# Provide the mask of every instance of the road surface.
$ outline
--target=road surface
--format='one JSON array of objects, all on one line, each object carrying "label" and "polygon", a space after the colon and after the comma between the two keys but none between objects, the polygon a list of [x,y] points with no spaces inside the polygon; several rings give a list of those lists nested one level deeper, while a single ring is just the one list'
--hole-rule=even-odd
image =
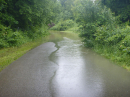
[{"label": "road surface", "polygon": [[48,42],[41,45],[28,52],[20,58],[11,64],[0,73],[0,97],[130,97],[130,72],[128,72],[122,68],[114,64],[108,60],[90,50],[91,49],[84,48],[81,42],[78,38],[75,38],[75,34],[67,34],[61,33],[60,37],[58,35],[53,33],[50,37],[50,38]]}]

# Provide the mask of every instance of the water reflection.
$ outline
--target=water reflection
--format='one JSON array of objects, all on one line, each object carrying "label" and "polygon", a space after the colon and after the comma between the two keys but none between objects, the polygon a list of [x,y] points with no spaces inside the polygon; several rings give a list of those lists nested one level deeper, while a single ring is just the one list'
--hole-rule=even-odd
[{"label": "water reflection", "polygon": [[130,73],[118,66],[113,64],[113,63],[99,55],[95,53],[89,49],[83,47],[81,41],[77,38],[78,39],[72,37],[75,37],[75,35],[72,35],[70,36],[66,34],[63,35],[61,40],[56,42],[56,45],[57,43],[59,49],[54,53],[53,54],[52,56],[54,60],[53,61],[59,65],[59,68],[58,68],[54,77],[52,81],[52,86],[51,86],[53,97],[129,97],[130,95]]},{"label": "water reflection", "polygon": [[87,97],[85,96],[91,97],[95,97],[100,95],[100,97],[101,97],[102,91],[103,91],[102,84],[99,84],[102,82],[100,77],[99,77],[95,75],[91,74],[91,78],[93,75],[93,78],[91,79],[88,77],[90,76],[89,67],[87,62],[84,62],[84,57],[83,59],[80,45],[81,47],[81,42],[78,40],[72,40],[68,38],[64,37],[63,41],[58,42],[58,44],[60,47],[60,49],[54,54],[57,56],[59,56],[57,60],[56,60],[59,66],[59,68],[56,73],[55,77],[53,81],[53,89],[55,96],[56,97]]}]

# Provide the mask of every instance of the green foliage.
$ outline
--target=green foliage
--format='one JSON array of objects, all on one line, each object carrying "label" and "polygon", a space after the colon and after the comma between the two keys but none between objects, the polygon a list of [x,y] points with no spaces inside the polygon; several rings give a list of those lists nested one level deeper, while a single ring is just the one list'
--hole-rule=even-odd
[{"label": "green foliage", "polygon": [[15,46],[18,46],[28,41],[34,40],[35,39],[39,37],[47,35],[47,28],[48,30],[47,24],[48,24],[56,19],[55,18],[59,11],[58,3],[59,4],[57,0],[0,0],[0,48]]},{"label": "green foliage", "polygon": [[120,18],[122,22],[126,22],[126,21],[130,20],[130,12],[129,14],[130,10],[130,0],[101,0],[101,2],[104,6],[105,5],[111,9],[112,11],[113,12],[117,15],[115,16],[120,16]]},{"label": "green foliage", "polygon": [[[106,26],[102,27],[98,27],[97,33],[95,35],[94,47],[95,50],[101,49],[101,51],[96,51],[100,53],[101,53],[105,56],[109,58],[114,61],[124,63],[122,64],[126,64],[126,66],[130,66],[129,61],[128,63],[130,56],[130,31],[129,33],[130,27],[128,26],[121,28],[123,27],[119,27],[112,29],[107,30],[106,27]],[[98,47],[99,48],[95,48],[97,45]]]},{"label": "green foliage", "polygon": [[[79,28],[81,29],[80,37],[83,37],[83,41],[84,41],[86,46],[89,47],[93,47],[94,45],[95,40],[97,40],[99,41],[99,38],[102,43],[102,40],[106,37],[107,37],[106,34],[106,29],[113,29],[113,25],[117,22],[115,22],[115,17],[113,17],[111,12],[110,9],[109,9],[105,7],[101,7],[99,2],[93,3],[93,1],[89,0],[81,0],[75,3],[75,9],[73,6],[73,10],[76,15],[76,19],[77,23],[78,23],[83,26]],[[96,31],[101,30],[100,36],[97,34],[100,34]],[[101,27],[101,29],[98,28]],[[98,38],[95,37],[98,36]],[[75,11],[76,9],[76,13]],[[104,35],[105,37],[103,37]]]},{"label": "green foliage", "polygon": [[51,30],[64,31],[74,26],[75,22],[72,20],[64,20],[66,21],[62,21],[58,23],[58,24],[51,28]]},{"label": "green foliage", "polygon": [[2,25],[0,25],[0,48],[8,47],[21,45],[22,44],[24,43],[24,39],[22,33],[22,32],[18,31],[20,32],[15,31],[17,32],[11,31],[13,30],[8,27],[6,27]]},{"label": "green foliage", "polygon": [[[117,24],[122,22],[119,21],[119,17],[115,17],[111,10],[106,7],[101,5],[100,3],[101,2],[96,0],[93,4],[93,1],[91,0],[75,0],[74,5],[72,8],[74,16],[75,16],[76,20],[76,22],[80,24],[81,25],[79,29],[80,29],[80,36],[82,39],[86,47],[93,48],[96,52],[100,53],[110,59],[116,62],[125,64],[125,66],[130,66],[130,60],[129,62],[130,54],[130,33],[129,21],[124,24]],[[115,0],[107,0],[105,1],[111,5],[114,5],[110,2],[119,2]],[[126,17],[124,16],[123,16],[124,18]],[[101,0],[103,1],[105,0]],[[122,0],[118,0],[120,1]],[[112,6],[114,7],[116,6]]]},{"label": "green foliage", "polygon": [[3,25],[8,27],[9,25],[14,31],[18,28],[25,31],[26,30],[33,30],[32,28],[36,26],[42,27],[42,23],[47,24],[54,20],[55,17],[58,12],[58,7],[57,7],[58,5],[56,0],[23,0],[25,1],[21,0],[1,0],[0,3],[1,1],[0,8],[0,23]]},{"label": "green foliage", "polygon": [[30,32],[29,34],[29,31],[24,32],[19,30],[20,31],[16,31],[14,32],[10,27],[6,27],[2,25],[0,25],[0,49],[3,48],[15,46],[19,46],[29,41],[31,41],[40,37],[43,37],[47,35],[48,33],[47,28],[49,28],[45,25],[43,25],[40,29],[39,27],[34,29],[35,31],[35,33]]},{"label": "green foliage", "polygon": [[60,4],[59,5],[59,10],[60,8],[59,14],[56,18],[56,23],[59,23],[59,21],[64,21],[70,19],[74,20],[75,16],[74,18],[73,13],[71,9],[73,4],[74,0],[58,0]]}]

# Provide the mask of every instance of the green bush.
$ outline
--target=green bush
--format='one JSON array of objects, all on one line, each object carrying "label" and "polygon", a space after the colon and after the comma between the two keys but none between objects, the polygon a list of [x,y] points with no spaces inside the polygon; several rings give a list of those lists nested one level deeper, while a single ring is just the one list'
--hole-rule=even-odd
[{"label": "green bush", "polygon": [[130,66],[130,60],[129,62],[130,54],[130,26],[128,26],[129,22],[124,24],[118,24],[118,18],[114,16],[110,9],[106,8],[107,7],[102,7],[98,1],[95,1],[95,3],[92,2],[92,0],[83,0],[83,2],[78,1],[82,4],[78,4],[78,7],[76,6],[78,9],[76,9],[77,23],[80,23],[78,24],[83,25],[79,28],[80,33],[80,37],[81,37],[83,41],[85,46],[93,49],[97,52],[118,63],[120,63],[126,66]]},{"label": "green bush", "polygon": [[3,48],[15,46],[20,46],[20,45],[29,41],[31,41],[42,36],[46,36],[48,34],[47,27],[48,26],[42,25],[44,26],[40,28],[36,27],[38,28],[35,27],[33,30],[32,32],[32,30],[28,31],[24,31],[24,32],[20,30],[19,31],[15,31],[15,32],[11,29],[9,28],[11,27],[6,27],[0,24],[0,49]]},{"label": "green bush", "polygon": [[80,34],[80,38],[81,36],[85,44],[85,46],[90,47],[94,47],[95,43],[104,43],[104,39],[105,40],[109,37],[109,33],[111,33],[108,31],[112,31],[114,28],[115,23],[116,25],[115,18],[112,14],[111,10],[105,7],[106,6],[102,7],[101,7],[100,3],[98,1],[94,1],[97,3],[93,3],[93,1],[91,0],[83,0],[83,2],[81,1],[82,2],[78,1],[82,4],[81,5],[79,4],[76,10],[79,14],[77,14],[77,19],[76,22],[83,26],[79,28],[81,30]]},{"label": "green bush", "polygon": [[13,32],[12,29],[8,28],[10,27],[5,27],[1,25],[0,28],[0,48],[8,47],[21,45],[21,44],[25,43],[22,41],[24,40],[22,34],[21,33],[23,32],[18,31],[20,32],[15,31],[17,32]]},{"label": "green bush", "polygon": [[4,40],[0,39],[0,48],[8,47],[8,43]]},{"label": "green bush", "polygon": [[66,21],[62,21],[57,24],[51,28],[51,30],[64,31],[74,26],[75,22],[72,20],[64,20]]},{"label": "green bush", "polygon": [[18,46],[24,43],[25,38],[24,38],[20,32],[11,32],[13,33],[9,33],[7,36],[7,42],[9,45],[10,46]]}]

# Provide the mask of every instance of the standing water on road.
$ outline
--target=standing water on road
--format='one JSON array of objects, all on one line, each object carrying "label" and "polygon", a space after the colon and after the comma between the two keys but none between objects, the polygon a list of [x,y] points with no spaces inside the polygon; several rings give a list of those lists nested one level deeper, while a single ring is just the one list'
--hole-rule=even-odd
[{"label": "standing water on road", "polygon": [[128,72],[122,68],[114,64],[107,59],[106,59],[90,50],[84,47],[78,37],[77,39],[75,34],[72,35],[71,33],[71,36],[67,37],[65,36],[64,35],[62,40],[58,42],[56,42],[58,50],[54,53],[51,56],[52,61],[58,65],[58,68],[55,73],[55,76],[53,77],[51,89],[52,89],[53,95],[55,97],[130,97],[130,72]]},{"label": "standing water on road", "polygon": [[49,38],[47,43],[41,45],[34,49],[30,51],[20,58],[11,64],[4,70],[0,73],[0,97],[130,97],[130,72],[128,72],[124,69],[112,63],[112,62],[105,58],[99,55],[91,50],[84,47],[77,34],[73,33],[57,32],[52,32]]}]

